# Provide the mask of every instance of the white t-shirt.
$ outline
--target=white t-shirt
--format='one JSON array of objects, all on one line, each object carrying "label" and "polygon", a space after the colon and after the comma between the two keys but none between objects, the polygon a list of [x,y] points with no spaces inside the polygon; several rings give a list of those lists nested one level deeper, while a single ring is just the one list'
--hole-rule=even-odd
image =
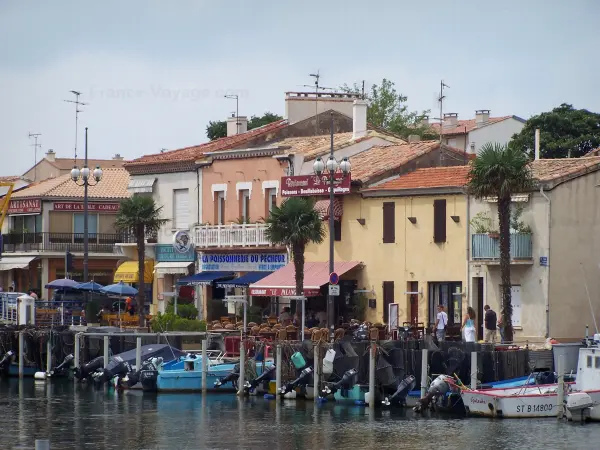
[{"label": "white t-shirt", "polygon": [[448,321],[448,317],[446,313],[442,311],[437,314],[437,318],[438,322],[437,329],[440,330],[444,330]]}]

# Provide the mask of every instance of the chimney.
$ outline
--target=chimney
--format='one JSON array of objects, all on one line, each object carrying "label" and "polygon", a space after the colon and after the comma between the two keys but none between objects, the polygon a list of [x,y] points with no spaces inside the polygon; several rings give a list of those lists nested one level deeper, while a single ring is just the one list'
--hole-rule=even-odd
[{"label": "chimney", "polygon": [[540,159],[540,129],[538,128],[539,129],[535,129],[535,135],[534,139],[535,149],[534,157],[535,161]]},{"label": "chimney", "polygon": [[234,113],[232,116],[227,119],[227,137],[240,134],[247,132],[248,120],[246,116],[240,116],[236,118]]},{"label": "chimney", "polygon": [[56,158],[56,156],[55,152],[51,149],[49,149],[46,154],[45,159],[46,159],[51,162],[54,162]]},{"label": "chimney", "polygon": [[424,127],[428,127],[430,125],[429,120],[429,116],[426,115],[425,117],[424,115],[420,122],[420,125]]},{"label": "chimney", "polygon": [[116,160],[120,161],[124,159],[125,158],[121,156],[121,155],[117,153],[117,154],[114,155],[112,159],[115,160]]},{"label": "chimney", "polygon": [[353,133],[352,138],[353,140],[361,138],[367,135],[367,112],[368,106],[367,101],[358,99],[353,101]]},{"label": "chimney", "polygon": [[443,126],[444,128],[449,127],[453,127],[457,125],[458,121],[458,114],[456,113],[445,113],[443,117]]},{"label": "chimney", "polygon": [[476,124],[477,127],[482,126],[488,123],[489,121],[490,114],[490,110],[476,110],[475,114]]},{"label": "chimney", "polygon": [[418,135],[410,135],[409,134],[408,139],[409,144],[416,143],[420,142],[420,136]]}]

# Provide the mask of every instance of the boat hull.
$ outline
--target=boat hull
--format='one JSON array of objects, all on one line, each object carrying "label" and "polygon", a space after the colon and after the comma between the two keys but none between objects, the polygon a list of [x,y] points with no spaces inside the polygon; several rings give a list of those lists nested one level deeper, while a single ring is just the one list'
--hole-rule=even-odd
[{"label": "boat hull", "polygon": [[477,390],[467,390],[460,392],[467,415],[474,416],[512,418],[529,418],[556,417],[558,412],[557,399],[558,384],[524,388]]}]

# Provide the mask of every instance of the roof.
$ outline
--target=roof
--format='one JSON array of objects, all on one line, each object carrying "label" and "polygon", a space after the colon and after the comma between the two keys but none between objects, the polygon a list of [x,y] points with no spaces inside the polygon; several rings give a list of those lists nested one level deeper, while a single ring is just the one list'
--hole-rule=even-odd
[{"label": "roof", "polygon": [[[44,157],[24,173],[28,173],[41,163],[45,161],[58,169],[62,171],[70,171],[74,165],[82,165],[83,160],[79,157],[76,164],[73,158],[56,158],[52,161]],[[88,159],[88,167],[93,168],[100,166],[103,170],[106,168],[118,168],[123,167],[125,161],[120,159]]]},{"label": "roof", "polygon": [[[13,193],[11,198],[30,198],[34,197],[53,198],[72,198],[83,199],[84,193],[84,187],[76,184],[72,181],[69,173],[58,177],[31,184],[25,188]],[[124,168],[108,168],[103,170],[103,176],[101,181],[96,185],[88,187],[88,198],[93,199],[121,199],[128,198],[130,195],[127,189],[129,182],[129,174]]]},{"label": "roof", "polygon": [[[476,119],[470,119],[468,120],[457,120],[456,125],[450,127],[442,126],[441,133],[443,135],[456,135],[465,134],[477,128],[483,128],[477,126]],[[493,124],[512,118],[518,118],[515,116],[504,116],[502,117],[490,117],[487,122],[482,126],[487,126]],[[440,133],[440,123],[432,123],[431,125],[434,130],[438,133]]]},{"label": "roof", "polygon": [[600,170],[600,156],[589,156],[591,157],[573,158],[541,159],[532,161],[529,165],[533,177],[540,182],[561,181],[565,181],[592,171]]},{"label": "roof", "polygon": [[596,156],[600,156],[600,147],[597,148],[592,150],[583,156],[586,156],[584,157]]},{"label": "roof", "polygon": [[424,168],[418,169],[376,186],[364,190],[365,192],[372,191],[391,190],[414,189],[431,188],[454,187],[464,187],[468,182],[468,176],[470,169],[469,165],[463,166],[439,167]]},{"label": "roof", "polygon": [[0,176],[0,182],[14,182],[20,180],[20,176]]}]

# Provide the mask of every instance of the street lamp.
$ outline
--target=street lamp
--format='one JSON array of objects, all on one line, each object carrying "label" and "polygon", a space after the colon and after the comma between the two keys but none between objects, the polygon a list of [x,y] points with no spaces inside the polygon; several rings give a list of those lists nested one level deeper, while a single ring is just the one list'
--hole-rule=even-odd
[{"label": "street lamp", "polygon": [[[88,186],[95,186],[101,181],[103,174],[102,170],[98,165],[92,172],[88,166],[88,138],[88,129],[86,126],[85,131],[85,157],[83,167],[80,169],[75,165],[71,171],[71,179],[78,185],[84,187],[84,245],[83,268],[83,283],[88,282],[88,247],[89,243],[88,222]],[[91,182],[93,178],[96,182]],[[65,276],[66,274],[66,266],[65,268]]]},{"label": "street lamp", "polygon": [[[338,163],[334,156],[334,138],[333,115],[331,113],[331,132],[330,155],[325,164],[320,156],[313,163],[313,170],[316,175],[321,176],[326,170],[329,175],[329,270],[330,274],[334,272],[334,212],[334,183],[336,171],[340,170],[344,177],[350,173],[351,169],[351,164],[346,156],[338,165]],[[327,311],[327,318],[328,326],[332,335],[335,327],[334,306],[334,296],[328,294]]]}]

